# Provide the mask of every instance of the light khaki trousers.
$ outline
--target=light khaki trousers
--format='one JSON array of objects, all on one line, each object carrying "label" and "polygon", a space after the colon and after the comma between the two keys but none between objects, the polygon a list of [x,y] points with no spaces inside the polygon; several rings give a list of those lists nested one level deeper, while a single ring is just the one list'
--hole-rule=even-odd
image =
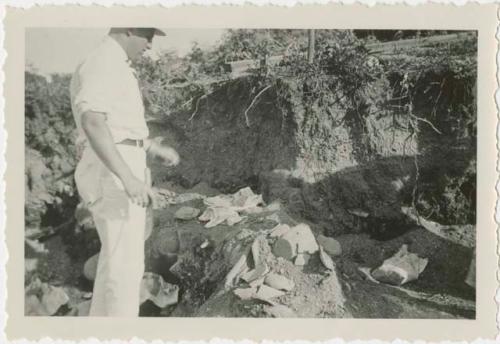
[{"label": "light khaki trousers", "polygon": [[[90,311],[90,316],[134,317],[139,315],[140,297],[140,287],[144,269],[144,236],[146,220],[146,209],[132,203],[128,197],[120,180],[105,167],[90,148],[86,148],[75,172],[75,178],[80,195],[86,201],[93,216],[101,245]],[[117,148],[135,176],[144,181],[146,165],[146,154],[142,148],[117,144]]]}]

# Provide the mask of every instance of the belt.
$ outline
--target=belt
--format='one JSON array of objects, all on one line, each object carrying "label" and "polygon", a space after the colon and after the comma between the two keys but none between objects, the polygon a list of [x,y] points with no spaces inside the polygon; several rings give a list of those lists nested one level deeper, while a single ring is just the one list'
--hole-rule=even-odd
[{"label": "belt", "polygon": [[126,139],[117,143],[118,144],[122,144],[127,145],[134,146],[142,148],[144,147],[144,140],[142,139],[138,140],[132,139]]}]

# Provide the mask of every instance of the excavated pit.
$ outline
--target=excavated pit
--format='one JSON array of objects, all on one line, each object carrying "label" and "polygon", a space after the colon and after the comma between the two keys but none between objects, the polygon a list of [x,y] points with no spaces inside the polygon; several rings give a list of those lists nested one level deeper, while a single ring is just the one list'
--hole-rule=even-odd
[{"label": "excavated pit", "polygon": [[[450,205],[458,198],[463,202],[455,205],[455,210],[464,212],[465,216],[453,215],[453,206],[446,205],[433,217],[454,224],[468,223],[475,213],[470,187],[474,188],[475,136],[457,139],[455,131],[439,135],[425,126],[411,140],[404,126],[393,126],[394,120],[404,124],[405,115],[380,116],[372,99],[386,91],[383,83],[375,85],[365,101],[365,115],[360,123],[350,109],[331,108],[327,114],[314,107],[313,116],[305,111],[299,85],[293,80],[284,80],[262,95],[259,102],[247,112],[249,127],[244,114],[252,100],[253,78],[242,78],[227,83],[205,99],[195,113],[178,113],[165,120],[154,120],[149,123],[152,136],[161,136],[180,153],[181,162],[178,167],[166,170],[152,160],[154,185],[182,192],[199,192],[208,196],[234,192],[246,186],[263,195],[265,203],[280,202],[282,223],[308,223],[316,236],[322,234],[335,237],[341,243],[344,254],[336,260],[336,271],[328,274],[316,255],[305,267],[299,269],[292,264],[274,267],[293,279],[299,287],[295,293],[278,299],[279,303],[287,305],[300,317],[413,317],[432,318],[475,317],[474,291],[463,283],[471,259],[473,242],[464,247],[442,239],[411,222],[401,211],[402,205],[412,205],[412,196],[417,190],[431,197],[445,193],[445,185],[454,184],[465,196],[450,196]],[[156,229],[148,243],[150,269],[159,273],[168,281],[181,284],[181,301],[177,307],[152,313],[165,316],[270,316],[265,304],[240,300],[230,291],[224,291],[221,285],[235,261],[234,255],[224,256],[223,250],[242,231],[251,230],[255,236],[277,224],[255,215],[249,223],[233,226],[220,225],[206,230],[199,221],[184,222],[172,219],[177,207],[156,212]],[[360,267],[374,268],[397,251],[402,244],[408,244],[411,251],[429,259],[429,265],[420,279],[402,288],[370,284],[359,272]],[[173,246],[158,253],[160,243]],[[211,244],[206,250],[199,247],[206,239]],[[204,204],[199,202],[191,205],[204,211]],[[239,252],[251,244],[247,243],[238,248]],[[330,278],[339,281],[337,286]]]}]

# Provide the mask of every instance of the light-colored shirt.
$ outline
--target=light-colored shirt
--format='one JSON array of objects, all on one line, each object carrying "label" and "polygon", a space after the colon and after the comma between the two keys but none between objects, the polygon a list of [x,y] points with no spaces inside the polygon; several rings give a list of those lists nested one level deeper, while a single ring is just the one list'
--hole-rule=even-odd
[{"label": "light-colored shirt", "polygon": [[144,106],[138,82],[133,70],[130,66],[127,55],[119,43],[108,35],[97,48],[93,51],[80,63],[72,77],[70,89],[71,95],[71,105],[78,132],[77,144],[84,144],[87,140],[81,124],[81,118],[84,113],[90,111],[104,113],[106,117],[106,121],[114,141],[119,142],[125,139],[146,139],[149,134],[144,115]]}]

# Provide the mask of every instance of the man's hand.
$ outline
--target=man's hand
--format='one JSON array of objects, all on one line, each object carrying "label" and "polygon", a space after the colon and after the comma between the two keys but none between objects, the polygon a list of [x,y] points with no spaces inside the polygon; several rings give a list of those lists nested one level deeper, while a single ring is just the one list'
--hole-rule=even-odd
[{"label": "man's hand", "polygon": [[146,207],[151,203],[154,209],[157,207],[156,202],[156,198],[151,188],[145,183],[140,180],[131,174],[130,176],[122,179],[125,190],[132,202],[142,207]]},{"label": "man's hand", "polygon": [[180,158],[177,152],[171,147],[162,143],[163,139],[160,137],[150,140],[150,144],[147,151],[149,155],[150,153],[154,157],[162,161],[163,165],[168,166],[175,166],[179,164]]},{"label": "man's hand", "polygon": [[85,132],[90,144],[97,155],[106,167],[118,177],[122,182],[126,192],[134,204],[145,207],[149,204],[149,197],[154,205],[155,201],[152,191],[148,184],[140,180],[133,175],[129,167],[125,162],[116,147],[106,122],[104,113],[92,112],[88,112],[82,115],[82,127]]}]

